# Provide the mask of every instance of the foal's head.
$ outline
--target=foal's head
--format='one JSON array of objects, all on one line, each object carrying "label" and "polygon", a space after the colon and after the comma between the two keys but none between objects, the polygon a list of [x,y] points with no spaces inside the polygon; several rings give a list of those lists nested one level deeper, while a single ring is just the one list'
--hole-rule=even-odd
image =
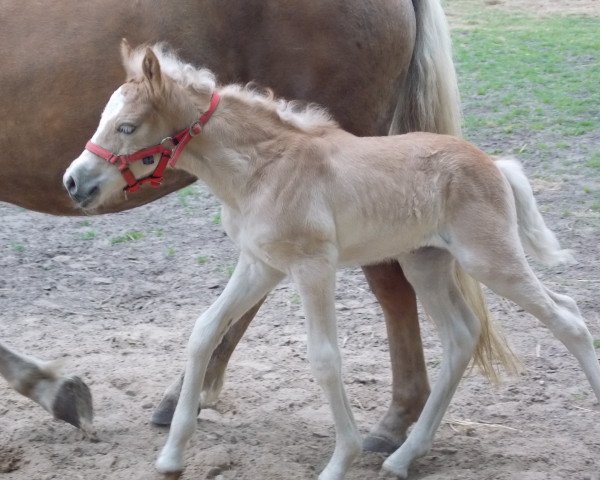
[{"label": "foal's head", "polygon": [[[97,208],[114,195],[123,192],[133,181],[126,181],[126,176],[134,180],[151,176],[157,167],[161,153],[149,154],[142,159],[125,165],[121,157],[162,143],[167,148],[173,147],[166,139],[190,125],[207,106],[215,86],[214,76],[206,70],[197,70],[179,60],[162,46],[144,47],[132,50],[124,39],[121,50],[123,64],[127,73],[127,81],[113,93],[102,114],[99,125],[86,149],[68,168],[63,178],[64,184],[72,198],[83,208],[90,209]],[[120,174],[127,167],[130,173]]]}]

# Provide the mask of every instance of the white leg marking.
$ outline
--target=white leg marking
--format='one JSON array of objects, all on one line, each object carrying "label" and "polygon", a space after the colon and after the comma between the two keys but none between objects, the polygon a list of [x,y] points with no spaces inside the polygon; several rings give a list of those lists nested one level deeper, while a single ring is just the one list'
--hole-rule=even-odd
[{"label": "white leg marking", "polygon": [[308,347],[308,356],[314,376],[324,391],[331,408],[336,430],[336,444],[334,452],[326,467],[319,476],[319,480],[340,480],[344,478],[345,473],[362,449],[360,435],[356,426],[345,392],[341,376],[341,358],[337,342],[337,335],[334,300],[335,282],[335,266],[325,260],[318,259],[292,268],[292,276],[298,288],[306,315]]},{"label": "white leg marking", "polygon": [[232,323],[236,321],[277,285],[284,275],[242,251],[235,270],[225,289],[216,301],[196,322],[188,344],[188,360],[185,370],[185,375],[180,397],[174,414],[168,439],[156,463],[157,470],[164,473],[183,471],[184,466],[183,457],[185,447],[195,429],[198,405],[207,365],[214,350]]},{"label": "white leg marking", "polygon": [[384,462],[383,468],[401,478],[407,478],[409,465],[417,458],[427,453],[431,447],[434,436],[463,374],[473,354],[480,332],[480,324],[467,305],[454,281],[453,262],[449,253],[435,249],[425,249],[402,259],[401,263],[407,278],[413,286],[426,311],[435,323],[443,346],[443,358],[440,374],[417,422],[404,444]]}]

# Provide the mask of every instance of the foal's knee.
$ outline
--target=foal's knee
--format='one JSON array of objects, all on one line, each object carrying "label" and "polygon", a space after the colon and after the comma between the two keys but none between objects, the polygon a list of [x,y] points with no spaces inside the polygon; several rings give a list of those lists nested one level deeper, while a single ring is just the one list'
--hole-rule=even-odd
[{"label": "foal's knee", "polygon": [[333,345],[326,344],[316,347],[310,348],[308,354],[309,360],[313,374],[320,385],[332,383],[341,373],[341,360],[339,352]]}]

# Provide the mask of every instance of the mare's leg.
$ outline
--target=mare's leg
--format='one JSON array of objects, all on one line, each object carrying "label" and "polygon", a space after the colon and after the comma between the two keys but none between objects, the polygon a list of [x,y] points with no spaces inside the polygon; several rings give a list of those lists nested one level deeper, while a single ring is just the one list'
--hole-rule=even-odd
[{"label": "mare's leg", "polygon": [[0,374],[20,393],[36,402],[58,419],[65,421],[81,429],[87,433],[92,434],[93,407],[91,394],[87,385],[78,376],[68,376],[60,375],[50,363],[18,354],[0,343]]},{"label": "mare's leg", "polygon": [[174,413],[171,429],[166,443],[161,452],[156,464],[158,470],[164,473],[179,472],[183,470],[183,455],[185,447],[195,428],[201,392],[208,363],[215,349],[231,325],[256,304],[285,276],[247,253],[242,252],[235,270],[226,287],[217,300],[196,322],[188,344],[188,358],[180,398]]},{"label": "mare's leg", "polygon": [[[263,302],[263,298],[239,319],[235,324],[231,326],[214,352],[209,362],[205,376],[200,398],[200,407],[207,407],[215,404],[223,386],[227,364],[236,346],[244,334]],[[157,425],[170,425],[180,394],[184,377],[184,371],[178,377],[166,390],[161,401],[153,413],[152,422]]]},{"label": "mare's leg", "polygon": [[335,266],[319,259],[318,261],[306,262],[293,268],[291,273],[301,297],[306,316],[308,356],[313,374],[327,397],[335,423],[336,439],[335,450],[328,464],[319,476],[319,480],[342,480],[348,468],[361,451],[361,440],[345,392],[341,376],[341,357],[337,342],[337,334],[334,299],[335,295]]},{"label": "mare's leg", "polygon": [[432,248],[425,248],[405,257],[401,261],[407,277],[415,289],[426,311],[435,323],[443,346],[443,357],[438,378],[420,416],[404,444],[383,463],[384,469],[402,478],[406,478],[409,467],[413,460],[425,454],[431,447],[434,436],[461,378],[471,359],[480,333],[480,323],[467,305],[455,281],[454,268],[454,261],[449,253],[443,250]]},{"label": "mare's leg", "polygon": [[417,420],[430,392],[420,333],[415,293],[412,287],[405,277],[398,262],[384,264],[362,267],[368,282],[382,308],[387,328],[392,369],[392,401],[386,413],[366,438],[363,445],[366,450],[386,453],[394,451],[405,441],[407,428]]}]

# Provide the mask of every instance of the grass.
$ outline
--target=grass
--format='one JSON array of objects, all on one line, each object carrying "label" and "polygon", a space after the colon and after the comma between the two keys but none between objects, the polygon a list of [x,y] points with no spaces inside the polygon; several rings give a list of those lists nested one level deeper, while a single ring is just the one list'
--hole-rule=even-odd
[{"label": "grass", "polygon": [[179,202],[181,206],[185,207],[189,206],[188,200],[196,198],[200,195],[197,188],[192,185],[179,190],[177,193],[177,197]]},{"label": "grass", "polygon": [[221,223],[221,212],[219,211],[213,215],[211,220],[214,225],[220,225]]},{"label": "grass", "polygon": [[600,349],[600,339],[595,339],[593,342],[594,348],[599,349]]},{"label": "grass", "polygon": [[113,245],[136,241],[141,239],[145,236],[143,232],[139,231],[128,231],[121,235],[111,238],[111,244]]},{"label": "grass", "polygon": [[600,152],[593,152],[586,164],[589,167],[595,169],[600,169]]},{"label": "grass", "polygon": [[92,229],[81,234],[81,239],[84,240],[92,240],[96,238],[97,237],[97,233],[94,231]]},{"label": "grass", "polygon": [[14,252],[18,253],[22,253],[25,251],[25,247],[22,243],[16,242],[11,244],[11,248]]},{"label": "grass", "polygon": [[291,304],[296,305],[300,305],[301,303],[301,299],[300,295],[296,293],[292,293],[291,295],[290,302]]},{"label": "grass", "polygon": [[233,274],[235,270],[235,266],[228,266],[224,269],[224,273],[229,277],[231,277]]},{"label": "grass", "polygon": [[207,263],[208,261],[208,257],[204,256],[197,256],[196,259],[196,263],[200,265],[203,265]]},{"label": "grass", "polygon": [[600,168],[600,153],[590,151],[595,143],[591,141],[580,146],[579,139],[584,136],[594,136],[600,129],[600,63],[597,56],[600,49],[600,19],[579,17],[549,17],[539,18],[524,14],[515,15],[496,10],[491,14],[480,6],[465,10],[468,6],[458,2],[454,9],[460,8],[462,23],[453,30],[454,50],[465,112],[464,131],[466,137],[497,138],[521,148],[525,156],[534,154],[551,155],[556,148],[566,150],[576,148],[587,150],[580,153],[590,157],[587,167]]}]

